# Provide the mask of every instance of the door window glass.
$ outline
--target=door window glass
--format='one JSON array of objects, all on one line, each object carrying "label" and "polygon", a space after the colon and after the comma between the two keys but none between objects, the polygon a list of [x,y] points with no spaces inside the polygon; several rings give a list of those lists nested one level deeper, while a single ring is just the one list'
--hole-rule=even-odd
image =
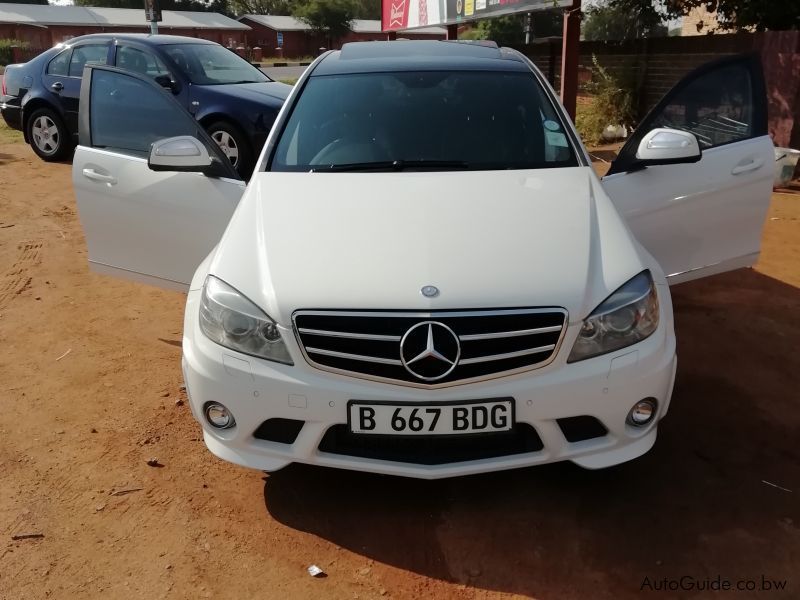
[{"label": "door window glass", "polygon": [[123,69],[142,74],[154,78],[160,75],[168,74],[168,70],[161,60],[152,54],[129,46],[118,46],[116,54],[116,62],[117,66]]},{"label": "door window glass", "polygon": [[68,72],[68,67],[70,59],[71,49],[66,49],[53,58],[48,65],[46,74],[58,76],[66,76]]},{"label": "door window glass", "polygon": [[753,137],[753,115],[754,111],[750,70],[743,64],[737,64],[715,70],[694,79],[668,103],[651,123],[650,128],[666,127],[688,131],[696,136],[702,149],[707,149]]},{"label": "door window glass", "polygon": [[105,64],[107,60],[108,49],[108,45],[104,44],[102,45],[86,45],[74,48],[69,65],[69,76],[74,77],[81,77],[86,63],[94,63]]},{"label": "door window glass", "polygon": [[135,77],[103,70],[94,70],[90,98],[90,122],[92,146],[109,149],[134,156],[147,157],[152,143],[160,139],[176,136],[187,135],[200,139],[199,124],[174,101],[169,93]]}]

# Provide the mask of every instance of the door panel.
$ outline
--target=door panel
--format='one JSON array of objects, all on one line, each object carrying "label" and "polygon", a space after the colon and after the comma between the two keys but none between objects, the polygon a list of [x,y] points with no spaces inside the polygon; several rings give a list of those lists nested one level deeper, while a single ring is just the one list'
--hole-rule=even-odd
[{"label": "door panel", "polygon": [[244,188],[243,182],[210,177],[197,173],[154,172],[149,169],[145,159],[88,147],[78,146],[73,161],[73,182],[81,221],[86,237],[90,264],[95,270],[178,290],[187,289],[196,268],[216,245],[237,205]]},{"label": "door panel", "polygon": [[[761,231],[769,204],[773,177],[772,168],[773,146],[769,137],[759,137],[704,151],[701,161],[692,164],[655,166],[633,172],[607,176],[601,183],[636,237],[658,261],[671,283],[675,283],[754,264],[760,251]],[[734,171],[744,168],[749,169],[734,175]]]},{"label": "door panel", "polygon": [[[772,182],[773,144],[767,133],[766,97],[759,57],[751,55],[723,59],[700,68],[679,82],[651,112],[625,145],[602,183],[605,189],[639,241],[658,261],[672,284],[754,264],[760,251],[761,232],[771,197]],[[696,136],[702,151],[702,159],[696,163],[642,167],[635,158],[639,142],[648,132],[657,127],[667,127],[691,132]]]},{"label": "door panel", "polygon": [[196,268],[217,244],[244,191],[245,183],[231,177],[215,177],[189,172],[156,172],[149,169],[147,159],[150,144],[158,139],[180,135],[191,135],[205,144],[222,175],[235,173],[213,142],[190,115],[162,88],[145,76],[124,72],[111,67],[92,66],[85,71],[81,96],[81,144],[76,150],[73,161],[73,181],[80,218],[86,237],[90,264],[96,270],[173,289],[186,290]]}]

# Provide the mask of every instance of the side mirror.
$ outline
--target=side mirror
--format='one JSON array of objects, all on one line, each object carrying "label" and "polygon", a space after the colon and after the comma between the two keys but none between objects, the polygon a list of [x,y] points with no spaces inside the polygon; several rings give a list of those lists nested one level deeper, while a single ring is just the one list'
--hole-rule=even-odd
[{"label": "side mirror", "polygon": [[173,94],[177,94],[180,90],[180,86],[177,81],[171,78],[171,76],[167,74],[155,76],[154,81],[163,87],[170,90]]},{"label": "side mirror", "polygon": [[204,144],[192,136],[177,136],[156,141],[152,144],[148,161],[148,167],[155,171],[207,172],[212,164],[212,160]]},{"label": "side mirror", "polygon": [[694,134],[685,131],[667,128],[656,128],[647,133],[641,140],[636,153],[636,160],[641,166],[673,164],[698,162],[702,156],[701,150],[697,139]]}]

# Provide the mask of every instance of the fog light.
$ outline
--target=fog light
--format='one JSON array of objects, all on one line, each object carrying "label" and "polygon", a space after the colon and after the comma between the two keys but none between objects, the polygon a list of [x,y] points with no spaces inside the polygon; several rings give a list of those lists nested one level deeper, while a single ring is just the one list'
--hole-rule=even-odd
[{"label": "fog light", "polygon": [[206,404],[204,411],[207,421],[214,427],[220,429],[224,429],[232,427],[235,423],[233,415],[222,403],[211,402]]},{"label": "fog light", "polygon": [[640,401],[635,404],[629,412],[626,420],[628,424],[638,427],[644,426],[650,423],[656,415],[657,403],[655,399],[649,398]]}]

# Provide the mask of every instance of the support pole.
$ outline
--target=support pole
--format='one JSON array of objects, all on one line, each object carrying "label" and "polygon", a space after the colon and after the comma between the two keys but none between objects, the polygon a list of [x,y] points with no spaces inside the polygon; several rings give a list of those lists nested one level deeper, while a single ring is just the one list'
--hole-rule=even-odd
[{"label": "support pole", "polygon": [[158,25],[157,21],[152,20],[154,21],[150,21],[150,34],[153,35],[157,35],[158,33]]},{"label": "support pole", "polygon": [[389,31],[387,34],[387,41],[393,41],[397,40],[397,32],[395,31]]},{"label": "support pole", "polygon": [[447,35],[446,40],[458,40],[458,24],[448,24],[447,27]]},{"label": "support pole", "polygon": [[561,100],[568,114],[575,121],[578,83],[578,74],[580,45],[581,0],[573,0],[573,4],[564,14],[562,52],[562,60],[560,90]]}]

